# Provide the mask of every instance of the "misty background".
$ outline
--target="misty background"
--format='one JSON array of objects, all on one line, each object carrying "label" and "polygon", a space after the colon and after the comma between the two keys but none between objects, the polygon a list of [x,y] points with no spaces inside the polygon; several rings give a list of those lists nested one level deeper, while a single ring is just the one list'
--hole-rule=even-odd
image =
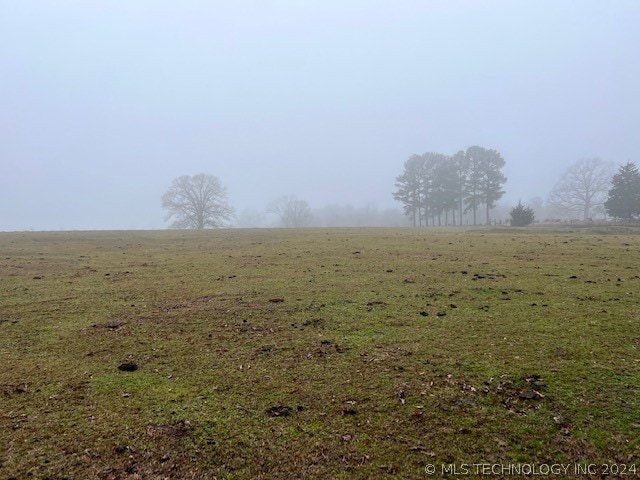
[{"label": "misty background", "polygon": [[568,166],[581,158],[596,156],[614,162],[638,161],[640,146],[640,28],[640,1],[624,1],[344,1],[242,0],[231,2],[187,0],[72,1],[0,0],[0,230],[165,228],[160,198],[177,175],[215,174],[228,189],[230,202],[245,219],[263,211],[271,200],[289,194],[305,200],[315,209],[387,210],[402,208],[392,197],[395,179],[409,155],[430,151],[452,154],[473,144],[498,150],[506,161],[504,206],[546,195]]}]

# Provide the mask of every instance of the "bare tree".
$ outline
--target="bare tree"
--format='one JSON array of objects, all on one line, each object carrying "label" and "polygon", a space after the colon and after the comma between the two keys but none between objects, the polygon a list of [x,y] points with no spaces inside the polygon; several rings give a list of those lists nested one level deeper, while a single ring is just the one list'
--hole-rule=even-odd
[{"label": "bare tree", "polygon": [[240,228],[259,228],[264,226],[265,221],[265,217],[264,212],[249,208],[248,208],[241,211],[236,217],[236,226]]},{"label": "bare tree", "polygon": [[167,212],[165,220],[174,219],[170,228],[194,229],[217,228],[226,226],[228,222],[233,216],[235,210],[227,203],[227,189],[222,185],[217,177],[207,174],[198,174],[193,176],[182,176],[174,179],[170,188],[162,197],[162,206]]},{"label": "bare tree", "polygon": [[267,210],[268,213],[273,213],[279,217],[284,227],[291,228],[306,227],[311,219],[311,211],[307,202],[303,200],[298,199],[294,196],[285,196],[273,201],[269,206]]},{"label": "bare tree", "polygon": [[602,205],[605,201],[613,171],[613,164],[597,158],[579,160],[569,168],[554,187],[549,195],[547,204],[562,213],[579,213],[585,221],[591,218],[592,210]]}]

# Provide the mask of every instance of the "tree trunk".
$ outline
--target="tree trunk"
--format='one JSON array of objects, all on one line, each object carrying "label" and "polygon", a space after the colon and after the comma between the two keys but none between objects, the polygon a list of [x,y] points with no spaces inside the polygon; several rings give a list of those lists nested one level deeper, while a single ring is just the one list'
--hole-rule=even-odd
[{"label": "tree trunk", "polygon": [[592,196],[589,189],[587,187],[585,194],[585,198],[584,213],[583,211],[584,219],[582,220],[586,221],[589,219],[590,215],[591,200]]}]

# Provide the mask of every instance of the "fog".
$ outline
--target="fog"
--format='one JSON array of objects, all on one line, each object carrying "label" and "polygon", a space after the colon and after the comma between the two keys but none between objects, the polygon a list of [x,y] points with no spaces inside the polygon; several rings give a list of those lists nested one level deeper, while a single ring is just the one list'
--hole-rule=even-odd
[{"label": "fog", "polygon": [[129,0],[125,2],[0,0],[0,230],[165,228],[160,198],[175,177],[203,172],[216,175],[229,190],[230,203],[240,212],[261,212],[272,199],[288,194],[306,200],[315,210],[338,204],[356,210],[374,206],[382,211],[402,207],[392,199],[395,179],[409,155],[431,151],[452,154],[473,144],[498,150],[506,160],[504,205],[538,196],[544,198],[564,169],[580,158],[597,156],[618,163],[637,161],[640,148],[640,52],[640,2],[630,1],[380,1],[370,0],[301,2],[292,0],[218,1]]}]

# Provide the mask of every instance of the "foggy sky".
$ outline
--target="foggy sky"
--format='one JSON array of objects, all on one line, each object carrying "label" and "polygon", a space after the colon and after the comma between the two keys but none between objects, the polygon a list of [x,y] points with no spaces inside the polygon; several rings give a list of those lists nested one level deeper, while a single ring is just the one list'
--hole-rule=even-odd
[{"label": "foggy sky", "polygon": [[639,161],[640,141],[640,1],[552,1],[254,0],[215,1],[195,0],[55,0],[0,0],[0,230],[164,228],[160,198],[175,176],[204,172],[216,175],[229,189],[231,202],[239,212],[246,208],[261,210],[276,197],[293,194],[319,208],[328,203],[393,207],[394,182],[408,156],[431,151],[452,154],[473,144],[499,150],[507,162],[505,203],[546,195],[566,167],[580,158],[597,156],[618,163]]}]

